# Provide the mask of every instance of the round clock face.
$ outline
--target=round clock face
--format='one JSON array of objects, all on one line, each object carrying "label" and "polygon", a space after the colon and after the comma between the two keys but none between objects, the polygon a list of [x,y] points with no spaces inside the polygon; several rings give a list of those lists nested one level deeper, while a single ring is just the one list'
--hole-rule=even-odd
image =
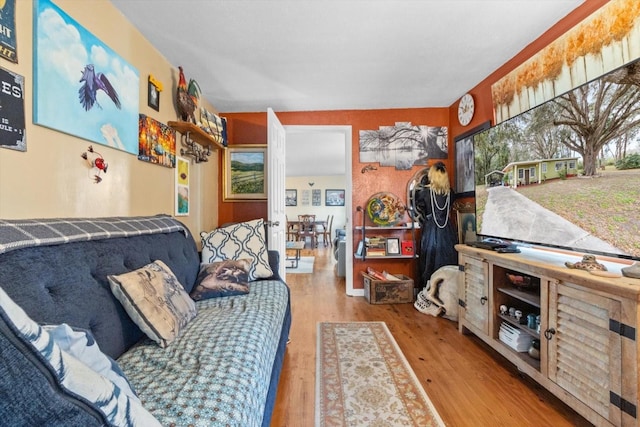
[{"label": "round clock face", "polygon": [[469,124],[474,114],[474,102],[473,97],[469,94],[465,94],[461,99],[459,104],[458,111],[458,118],[461,125],[465,126]]}]

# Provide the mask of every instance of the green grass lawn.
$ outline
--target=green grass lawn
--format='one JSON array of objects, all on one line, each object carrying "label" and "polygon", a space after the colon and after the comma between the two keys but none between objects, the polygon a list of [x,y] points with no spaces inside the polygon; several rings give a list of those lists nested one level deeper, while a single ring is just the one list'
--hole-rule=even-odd
[{"label": "green grass lawn", "polygon": [[[520,193],[544,207],[558,214],[597,237],[636,257],[640,257],[640,169],[619,171],[611,167],[594,178],[576,177],[563,180],[559,179],[548,181],[544,183],[517,187]],[[487,195],[485,186],[476,186],[476,201],[483,206]]]}]

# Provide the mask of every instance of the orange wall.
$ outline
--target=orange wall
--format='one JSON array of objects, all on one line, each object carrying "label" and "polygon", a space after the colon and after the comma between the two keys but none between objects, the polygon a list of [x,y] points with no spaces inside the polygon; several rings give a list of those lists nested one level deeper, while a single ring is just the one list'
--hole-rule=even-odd
[{"label": "orange wall", "polygon": [[[420,167],[416,167],[408,171],[398,171],[390,167],[380,167],[375,171],[364,174],[360,172],[364,164],[359,163],[359,131],[376,129],[380,126],[393,125],[397,122],[404,121],[419,125],[442,126],[449,126],[449,158],[445,160],[452,182],[454,178],[454,154],[453,138],[489,120],[493,123],[493,115],[490,86],[609,1],[607,0],[586,0],[583,4],[526,47],[518,54],[469,91],[473,95],[476,105],[474,118],[468,126],[462,127],[457,120],[457,102],[447,108],[423,108],[376,110],[315,111],[305,112],[276,112],[283,125],[352,125],[352,143],[353,219],[357,224],[362,219],[355,210],[356,206],[365,204],[371,195],[380,191],[390,191],[405,199],[407,182]],[[265,144],[267,136],[266,127],[266,113],[222,113],[228,120],[228,131],[230,144]],[[267,207],[266,202],[225,203],[219,196],[219,223],[245,220],[267,216]],[[415,264],[411,266],[405,262],[388,260],[378,261],[367,260],[366,264],[360,261],[354,260],[353,288],[363,288],[360,272],[368,265],[395,273],[401,273],[416,278]]]},{"label": "orange wall", "polygon": [[[326,125],[337,126],[348,125],[352,126],[352,162],[353,208],[352,217],[357,225],[361,223],[361,214],[355,211],[357,206],[364,206],[372,194],[382,191],[390,191],[406,202],[406,186],[413,174],[422,167],[417,166],[410,170],[399,171],[392,167],[382,167],[362,175],[361,168],[368,163],[359,163],[359,130],[376,130],[381,126],[391,126],[398,122],[410,122],[416,125],[448,126],[449,108],[420,108],[414,109],[363,110],[297,112],[280,112],[276,113],[282,125]],[[266,127],[266,113],[222,113],[228,119],[228,136],[231,144],[265,144],[267,136]],[[220,223],[246,220],[267,216],[267,202],[223,202],[220,197],[219,219]],[[416,278],[416,264],[403,261],[386,260],[382,261],[367,260],[366,264],[354,259],[354,288],[363,288],[363,283],[360,274],[368,266],[381,270],[403,274]],[[453,155],[444,161],[449,169],[453,168]]]}]

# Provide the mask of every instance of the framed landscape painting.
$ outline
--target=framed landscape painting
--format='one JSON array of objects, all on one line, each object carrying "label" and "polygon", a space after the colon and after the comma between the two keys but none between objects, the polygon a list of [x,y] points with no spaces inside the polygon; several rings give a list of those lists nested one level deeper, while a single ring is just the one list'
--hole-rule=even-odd
[{"label": "framed landscape painting", "polygon": [[257,144],[255,145],[240,145],[230,146],[223,151],[223,178],[224,195],[223,199],[226,201],[240,201],[263,200],[267,200],[267,172],[266,168],[267,162],[267,144]]},{"label": "framed landscape painting", "polygon": [[345,190],[341,189],[326,189],[325,192],[325,206],[345,206]]}]

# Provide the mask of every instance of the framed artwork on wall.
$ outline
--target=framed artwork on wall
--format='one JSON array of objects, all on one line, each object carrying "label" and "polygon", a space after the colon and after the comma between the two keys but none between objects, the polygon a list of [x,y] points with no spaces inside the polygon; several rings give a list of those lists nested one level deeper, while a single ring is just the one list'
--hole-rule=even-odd
[{"label": "framed artwork on wall", "polygon": [[155,111],[159,111],[160,99],[160,92],[155,84],[152,83],[151,79],[149,79],[148,84],[148,106],[155,110]]},{"label": "framed artwork on wall", "polygon": [[455,148],[455,190],[459,197],[473,197],[475,190],[474,146],[473,136],[477,133],[490,128],[490,121],[488,121],[454,138]]},{"label": "framed artwork on wall", "polygon": [[0,147],[7,148],[19,151],[26,151],[26,125],[24,103],[24,77],[0,67],[0,82],[5,90],[0,91],[0,124]]},{"label": "framed artwork on wall", "polygon": [[297,190],[295,189],[286,189],[285,192],[285,206],[297,206]]},{"label": "framed artwork on wall", "polygon": [[313,189],[312,192],[312,206],[321,206],[321,190],[319,189]]},{"label": "framed artwork on wall", "polygon": [[176,140],[175,131],[168,126],[154,119],[143,114],[139,114],[138,160],[152,163],[171,168],[175,167],[176,163]]},{"label": "framed artwork on wall", "polygon": [[34,69],[33,120],[35,124],[137,155],[138,149],[139,87],[139,73],[134,67],[50,0],[38,0],[34,2],[34,36],[33,63]]},{"label": "framed artwork on wall", "polygon": [[345,190],[341,189],[326,189],[325,192],[325,206],[345,206]]},{"label": "framed artwork on wall", "polygon": [[175,216],[189,216],[189,183],[190,177],[189,164],[189,160],[181,157],[176,157],[175,180]]},{"label": "framed artwork on wall", "polygon": [[304,190],[302,190],[302,195],[301,206],[310,206],[310,199],[311,191],[306,189]]},{"label": "framed artwork on wall", "polygon": [[224,201],[246,201],[267,200],[267,144],[256,144],[254,145],[236,145],[227,147],[223,152],[223,175]]}]

